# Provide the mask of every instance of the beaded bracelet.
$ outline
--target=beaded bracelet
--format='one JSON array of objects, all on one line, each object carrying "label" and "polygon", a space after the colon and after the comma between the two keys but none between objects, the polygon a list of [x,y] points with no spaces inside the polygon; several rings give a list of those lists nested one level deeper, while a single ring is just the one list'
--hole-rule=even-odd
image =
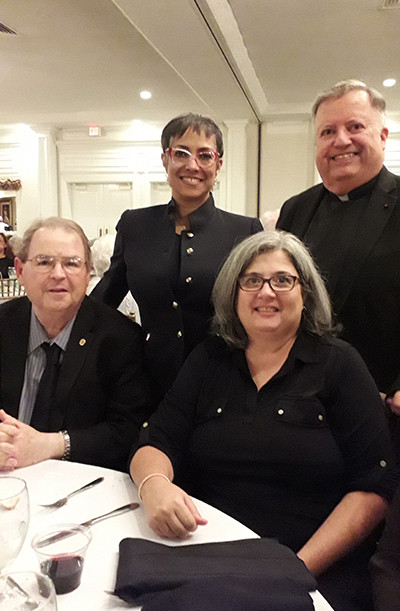
[{"label": "beaded bracelet", "polygon": [[150,474],[144,478],[139,486],[138,491],[138,495],[140,500],[143,501],[143,499],[141,493],[143,485],[151,478],[157,476],[163,477],[166,480],[170,483],[171,483],[171,481],[165,474],[159,473],[154,473]]}]

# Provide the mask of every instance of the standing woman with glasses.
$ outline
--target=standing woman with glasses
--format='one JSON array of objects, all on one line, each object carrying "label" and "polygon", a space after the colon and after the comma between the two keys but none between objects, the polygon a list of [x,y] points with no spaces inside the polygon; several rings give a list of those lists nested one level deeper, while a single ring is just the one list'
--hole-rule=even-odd
[{"label": "standing woman with glasses", "polygon": [[156,394],[161,398],[172,384],[186,357],[196,345],[206,337],[212,313],[211,294],[214,281],[223,262],[233,247],[246,237],[263,230],[258,219],[233,214],[216,208],[211,192],[222,164],[223,150],[222,133],[214,121],[201,115],[187,114],[173,119],[164,128],[161,139],[163,163],[172,192],[172,198],[168,204],[124,212],[117,226],[117,236],[110,268],[91,295],[117,308],[129,289],[139,306],[142,324],[146,335],[146,359]]},{"label": "standing woman with glasses", "polygon": [[185,363],[172,388],[142,431],[139,447],[131,462],[131,474],[139,489],[150,525],[160,537],[184,538],[205,523],[190,495],[202,500],[230,515],[263,537],[276,538],[296,552],[316,578],[321,592],[337,611],[373,611],[368,573],[368,561],[375,548],[374,530],[382,520],[397,483],[397,474],[379,393],[362,359],[350,345],[332,336],[330,302],[323,282],[306,248],[294,235],[271,231],[250,237],[234,249],[219,273],[213,292],[215,336],[207,339],[195,349]]}]

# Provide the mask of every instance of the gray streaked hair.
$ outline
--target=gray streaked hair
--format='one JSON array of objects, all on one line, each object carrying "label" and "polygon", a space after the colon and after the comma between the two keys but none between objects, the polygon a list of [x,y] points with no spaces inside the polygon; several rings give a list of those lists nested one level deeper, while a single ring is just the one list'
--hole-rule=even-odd
[{"label": "gray streaked hair", "polygon": [[346,80],[340,81],[330,88],[325,90],[317,96],[312,108],[312,112],[314,119],[321,104],[328,100],[334,100],[342,97],[352,91],[365,91],[369,96],[371,107],[378,111],[382,119],[382,127],[384,126],[386,115],[386,102],[382,95],[375,89],[367,86],[364,82],[354,79],[350,79]]},{"label": "gray streaked hair", "polygon": [[284,251],[294,266],[299,276],[305,308],[303,312],[303,325],[305,329],[314,334],[320,336],[332,333],[332,311],[329,297],[323,281],[309,252],[302,242],[292,234],[280,231],[258,233],[246,239],[233,249],[224,264],[217,277],[212,294],[212,300],[215,312],[212,322],[212,330],[232,346],[243,349],[248,346],[248,336],[237,314],[238,279],[248,268],[258,255],[275,251]]},{"label": "gray streaked hair", "polygon": [[24,263],[26,262],[31,242],[34,235],[40,228],[58,229],[62,229],[67,232],[73,232],[77,234],[81,240],[84,248],[85,258],[85,263],[88,270],[91,270],[92,266],[92,260],[91,251],[88,239],[81,226],[72,220],[60,217],[50,217],[48,218],[35,220],[26,230],[19,244],[17,243],[15,255]]}]

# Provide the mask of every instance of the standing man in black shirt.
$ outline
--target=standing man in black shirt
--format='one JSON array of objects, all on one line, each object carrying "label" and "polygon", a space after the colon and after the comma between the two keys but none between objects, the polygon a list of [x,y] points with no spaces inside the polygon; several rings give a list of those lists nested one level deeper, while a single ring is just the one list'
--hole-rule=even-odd
[{"label": "standing man in black shirt", "polygon": [[288,200],[283,207],[276,227],[296,234],[308,245],[325,279],[337,320],[342,325],[342,337],[356,347],[363,357],[379,389],[394,413],[400,413],[400,177],[389,172],[383,165],[388,130],[385,126],[385,101],[380,94],[360,81],[350,80],[340,82],[317,97],[313,107],[315,126],[316,164],[323,182]]}]

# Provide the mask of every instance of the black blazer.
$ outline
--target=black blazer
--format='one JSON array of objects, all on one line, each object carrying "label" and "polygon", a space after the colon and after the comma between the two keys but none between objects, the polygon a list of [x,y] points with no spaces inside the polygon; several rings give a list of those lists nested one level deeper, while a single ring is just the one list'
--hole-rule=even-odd
[{"label": "black blazer", "polygon": [[[71,438],[71,460],[125,471],[131,445],[136,440],[141,424],[151,413],[153,404],[143,370],[143,341],[141,328],[123,315],[102,304],[93,302],[86,296],[75,320],[61,366],[56,388],[49,432],[67,430]],[[12,416],[18,417],[19,404],[23,386],[29,337],[31,304],[26,296],[7,302],[0,306],[0,406]]]},{"label": "black blazer", "polygon": [[[346,255],[344,268],[346,272],[340,279],[331,298],[338,321],[343,324],[342,337],[356,347],[363,357],[381,392],[400,389],[400,181],[400,177],[393,174],[383,167],[371,196],[366,213],[361,220],[355,237]],[[325,187],[320,184],[288,200],[283,206],[277,224],[277,228],[291,232],[303,239],[325,193]],[[308,244],[317,264],[319,264],[319,253],[312,244]],[[322,269],[322,274],[330,271]]]},{"label": "black blazer", "polygon": [[117,308],[129,289],[139,305],[142,325],[147,339],[145,348],[146,362],[155,387],[161,399],[174,380],[186,356],[206,335],[213,312],[210,299],[214,282],[221,265],[234,246],[245,238],[263,229],[260,220],[226,212],[215,207],[212,195],[202,206],[190,215],[190,231],[182,232],[180,240],[180,266],[176,292],[171,287],[170,270],[178,267],[177,239],[174,220],[170,215],[175,204],[173,199],[169,204],[134,210],[125,211],[118,224],[115,248],[110,268],[91,295]]}]

